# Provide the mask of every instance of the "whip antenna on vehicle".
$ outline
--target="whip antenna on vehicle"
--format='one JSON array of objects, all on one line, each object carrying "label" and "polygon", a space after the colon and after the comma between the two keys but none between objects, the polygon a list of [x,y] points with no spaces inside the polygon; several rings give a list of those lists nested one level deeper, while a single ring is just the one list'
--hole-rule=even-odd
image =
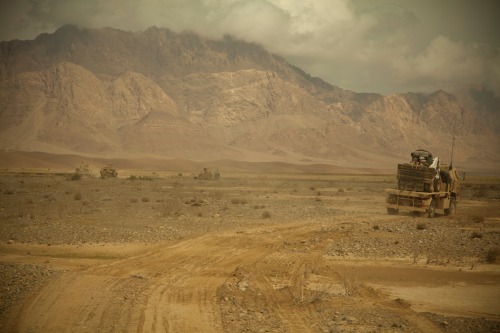
[{"label": "whip antenna on vehicle", "polygon": [[454,148],[455,134],[456,124],[454,127],[452,139],[451,156],[450,160],[450,164],[449,168],[452,169],[453,165],[453,156]]}]

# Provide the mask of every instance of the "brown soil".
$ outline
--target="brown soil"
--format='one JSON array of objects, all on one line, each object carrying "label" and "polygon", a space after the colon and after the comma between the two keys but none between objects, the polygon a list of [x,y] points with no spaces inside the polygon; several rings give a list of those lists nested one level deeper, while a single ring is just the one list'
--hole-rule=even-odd
[{"label": "brown soil", "polygon": [[384,203],[384,188],[394,187],[394,176],[222,174],[220,181],[200,181],[190,176],[154,173],[141,174],[140,180],[120,178],[103,180],[91,177],[73,180],[66,174],[6,172],[0,176],[0,332],[491,332],[500,331],[500,268],[497,257],[500,253],[500,182],[496,179],[477,178],[465,181],[456,215],[431,219],[401,213],[396,216],[387,215]]}]

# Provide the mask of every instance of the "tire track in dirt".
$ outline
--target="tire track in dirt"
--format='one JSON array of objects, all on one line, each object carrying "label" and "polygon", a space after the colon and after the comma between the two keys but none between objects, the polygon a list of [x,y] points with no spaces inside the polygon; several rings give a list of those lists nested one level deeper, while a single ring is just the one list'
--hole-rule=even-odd
[{"label": "tire track in dirt", "polygon": [[[387,266],[381,274],[379,265],[362,269],[347,259],[334,263],[325,256],[327,245],[349,236],[345,229],[333,230],[326,229],[319,223],[270,224],[249,228],[244,231],[217,233],[186,240],[171,246],[158,246],[155,250],[78,272],[74,271],[66,272],[45,286],[31,302],[26,304],[11,331],[26,332],[76,332],[253,332],[261,329],[276,332],[315,332],[330,329],[364,332],[378,331],[380,325],[406,325],[418,331],[439,331],[438,326],[415,312],[410,303],[391,301],[386,294],[363,283],[369,280],[380,287],[379,281],[372,274],[377,271],[381,280],[393,275],[401,277],[417,273],[418,268]],[[440,276],[439,271],[426,270],[430,277]]]},{"label": "tire track in dirt", "polygon": [[[92,268],[83,272],[68,272],[46,286],[23,311],[17,327],[20,332],[147,332],[219,332],[223,330],[217,305],[217,289],[237,267],[250,265],[262,259],[276,243],[280,242],[274,231],[263,233],[257,230],[244,233],[230,233],[204,236],[128,259]],[[287,228],[286,232],[293,232],[291,228]]]}]

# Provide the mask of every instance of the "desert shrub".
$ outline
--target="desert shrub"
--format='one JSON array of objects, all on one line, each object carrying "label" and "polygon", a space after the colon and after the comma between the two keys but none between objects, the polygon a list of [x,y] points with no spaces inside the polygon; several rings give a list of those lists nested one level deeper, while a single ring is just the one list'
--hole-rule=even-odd
[{"label": "desert shrub", "polygon": [[320,197],[315,197],[315,201],[320,202],[322,201]]},{"label": "desert shrub", "polygon": [[81,179],[81,175],[79,173],[75,173],[71,175],[70,180],[73,181],[77,181]]},{"label": "desert shrub", "polygon": [[416,225],[416,229],[419,230],[423,230],[427,229],[428,225],[427,227],[427,224],[423,223],[419,223]]},{"label": "desert shrub", "polygon": [[311,186],[310,189],[311,191],[315,191],[315,187],[313,186]]},{"label": "desert shrub", "polygon": [[493,247],[487,250],[485,258],[487,262],[492,263],[494,263],[499,255],[500,255],[500,247],[496,246],[498,247]]},{"label": "desert shrub", "polygon": [[137,176],[135,175],[131,175],[126,179],[129,180],[137,180]]},{"label": "desert shrub", "polygon": [[7,195],[11,195],[15,193],[11,190],[5,190],[3,193]]},{"label": "desert shrub", "polygon": [[271,213],[269,211],[265,211],[261,214],[261,218],[265,219],[270,218],[271,218]]},{"label": "desert shrub", "polygon": [[475,223],[481,223],[485,221],[485,217],[481,215],[472,215],[471,217],[471,221]]},{"label": "desert shrub", "polygon": [[143,202],[148,202],[151,200],[149,198],[145,197],[144,197],[140,200]]},{"label": "desert shrub", "polygon": [[74,194],[74,200],[78,201],[82,199],[82,194],[78,192]]},{"label": "desert shrub", "polygon": [[373,228],[375,230],[379,230],[380,229],[379,225],[374,225]]},{"label": "desert shrub", "polygon": [[199,207],[203,205],[199,202],[194,202],[190,205],[193,207]]},{"label": "desert shrub", "polygon": [[317,193],[317,196],[321,196],[322,194],[319,190]]},{"label": "desert shrub", "polygon": [[234,204],[240,204],[240,199],[238,198],[233,198],[232,200],[231,198],[231,203]]},{"label": "desert shrub", "polygon": [[342,188],[340,188],[336,191],[339,193],[343,193],[346,191]]},{"label": "desert shrub", "polygon": [[482,238],[483,235],[480,233],[476,231],[474,231],[471,235],[471,239],[473,239],[478,238],[478,239]]},{"label": "desert shrub", "polygon": [[138,203],[138,199],[136,198],[131,198],[130,201],[130,203]]}]

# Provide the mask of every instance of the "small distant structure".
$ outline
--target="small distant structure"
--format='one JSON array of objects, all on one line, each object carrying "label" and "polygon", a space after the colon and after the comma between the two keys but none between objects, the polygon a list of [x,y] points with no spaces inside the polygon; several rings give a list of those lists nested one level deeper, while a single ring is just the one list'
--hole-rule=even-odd
[{"label": "small distant structure", "polygon": [[111,165],[108,165],[102,168],[101,167],[100,174],[102,179],[112,178],[116,178],[118,175],[118,173],[115,168]]},{"label": "small distant structure", "polygon": [[196,177],[194,178],[201,180],[216,180],[220,179],[220,173],[218,172],[218,168],[217,171],[215,173],[211,173],[213,172],[207,168],[203,168],[202,172]]},{"label": "small distant structure", "polygon": [[80,165],[80,166],[75,169],[75,171],[77,174],[84,175],[91,175],[93,171],[93,169],[90,164],[86,163],[88,162],[83,161]]}]

